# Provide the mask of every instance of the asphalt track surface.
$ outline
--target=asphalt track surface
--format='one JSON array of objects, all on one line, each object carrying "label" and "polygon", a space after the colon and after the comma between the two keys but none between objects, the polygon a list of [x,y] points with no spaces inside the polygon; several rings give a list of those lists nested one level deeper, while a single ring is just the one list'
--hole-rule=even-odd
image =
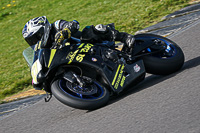
[{"label": "asphalt track surface", "polygon": [[182,69],[176,73],[166,76],[147,75],[147,78],[142,83],[130,90],[122,94],[118,97],[112,98],[107,106],[93,111],[82,110],[76,109],[66,106],[59,102],[53,97],[49,103],[45,103],[43,99],[34,104],[9,115],[0,120],[0,132],[4,133],[73,133],[77,132],[84,133],[90,132],[91,133],[97,133],[101,132],[106,133],[181,133],[200,133],[200,54],[200,23],[198,22],[190,26],[170,37],[174,41],[181,47],[185,55],[185,63]]}]

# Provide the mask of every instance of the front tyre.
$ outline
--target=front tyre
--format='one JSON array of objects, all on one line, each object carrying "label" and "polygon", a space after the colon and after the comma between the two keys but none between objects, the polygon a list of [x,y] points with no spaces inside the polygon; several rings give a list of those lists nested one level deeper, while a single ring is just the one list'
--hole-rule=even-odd
[{"label": "front tyre", "polygon": [[90,95],[86,93],[82,94],[77,92],[75,92],[71,89],[78,87],[80,88],[80,86],[74,86],[74,84],[72,88],[69,87],[73,85],[70,82],[63,79],[58,79],[53,82],[51,86],[51,90],[53,94],[56,98],[57,99],[64,104],[72,107],[75,108],[87,110],[93,110],[101,107],[107,104],[107,103],[109,99],[109,93],[107,89],[98,83],[94,81],[93,82],[91,85],[92,87],[96,87],[95,90],[96,90],[95,94]]}]

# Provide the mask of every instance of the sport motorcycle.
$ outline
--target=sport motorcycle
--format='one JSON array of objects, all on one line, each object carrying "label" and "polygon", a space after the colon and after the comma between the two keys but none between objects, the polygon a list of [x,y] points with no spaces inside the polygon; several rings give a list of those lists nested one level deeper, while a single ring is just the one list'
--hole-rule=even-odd
[{"label": "sport motorcycle", "polygon": [[[64,104],[75,108],[89,110],[93,110],[102,107],[108,103],[110,96],[117,95],[123,91],[131,88],[144,80],[147,73],[158,75],[167,75],[178,71],[184,65],[184,55],[182,50],[176,43],[169,39],[158,35],[150,34],[139,34],[134,36],[135,38],[135,47],[132,49],[128,49],[120,42],[111,42],[105,41],[101,43],[94,43],[94,44],[83,42],[79,39],[71,37],[70,39],[64,41],[61,48],[57,49],[51,48],[41,48],[41,42],[39,42],[35,45],[24,50],[23,55],[29,65],[33,81],[33,88],[46,91],[47,95],[44,101],[48,102],[52,95],[58,100]],[[119,49],[121,45],[123,48]]]}]

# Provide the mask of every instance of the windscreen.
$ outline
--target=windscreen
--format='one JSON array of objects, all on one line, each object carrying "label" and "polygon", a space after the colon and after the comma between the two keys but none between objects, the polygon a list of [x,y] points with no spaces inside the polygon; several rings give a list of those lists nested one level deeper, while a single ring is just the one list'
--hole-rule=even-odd
[{"label": "windscreen", "polygon": [[23,55],[28,64],[29,67],[31,68],[33,61],[34,54],[34,50],[30,47],[26,48],[23,52]]}]

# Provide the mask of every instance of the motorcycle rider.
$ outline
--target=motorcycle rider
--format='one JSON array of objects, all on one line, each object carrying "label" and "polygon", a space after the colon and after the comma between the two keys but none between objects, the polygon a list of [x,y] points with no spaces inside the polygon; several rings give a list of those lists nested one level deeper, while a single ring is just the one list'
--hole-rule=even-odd
[{"label": "motorcycle rider", "polygon": [[[54,49],[61,48],[62,46],[63,41],[66,39],[70,40],[71,37],[79,38],[82,42],[95,43],[100,43],[103,41],[120,41],[124,43],[126,48],[128,48],[124,50],[129,50],[134,47],[134,40],[135,42],[134,36],[124,32],[119,32],[119,31],[115,29],[114,24],[103,25],[103,24],[87,26],[81,31],[79,31],[79,22],[75,20],[72,21],[58,20],[51,24],[49,22],[45,15],[40,17],[37,17],[30,20],[26,23],[22,31],[22,34],[27,43],[32,47],[33,46],[34,48],[35,44],[39,44],[37,48],[49,48]],[[33,79],[32,83],[35,89],[42,89],[42,84],[38,81],[38,77],[42,77],[42,68],[41,64],[36,61],[37,70],[36,68],[32,66],[31,70],[31,74]],[[38,71],[34,73],[34,69]]]},{"label": "motorcycle rider", "polygon": [[62,45],[63,40],[68,39],[72,36],[73,37],[81,39],[82,41],[86,41],[90,43],[100,43],[103,41],[120,41],[125,44],[125,48],[126,46],[129,50],[134,47],[134,43],[135,41],[134,36],[125,32],[120,32],[116,30],[113,23],[112,24],[104,25],[102,24],[87,26],[82,31],[79,31],[79,22],[75,20],[72,21],[58,20],[51,24],[49,22],[45,15],[40,17],[37,17],[30,20],[26,23],[22,31],[23,36],[27,43],[31,46],[35,45],[38,41],[41,41],[41,48],[58,48]]}]

